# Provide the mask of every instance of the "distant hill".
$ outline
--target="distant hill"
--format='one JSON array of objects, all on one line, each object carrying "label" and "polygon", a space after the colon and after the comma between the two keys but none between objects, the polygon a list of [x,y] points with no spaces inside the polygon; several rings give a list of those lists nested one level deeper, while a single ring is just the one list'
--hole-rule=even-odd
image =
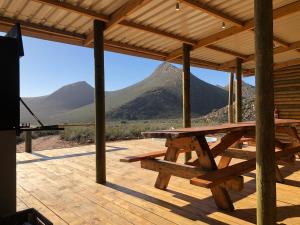
[{"label": "distant hill", "polygon": [[[46,121],[50,121],[58,114],[62,113],[84,106],[90,104],[94,102],[94,88],[87,83],[83,81],[64,86],[51,94],[46,96],[27,98],[23,98],[24,101],[39,118]],[[24,107],[21,103],[21,121],[25,122],[28,121],[32,122],[33,121],[32,117]]]},{"label": "distant hill", "polygon": [[[255,96],[255,87],[245,82],[242,82],[242,94],[243,98],[251,98]],[[229,85],[227,85],[223,88],[228,91],[229,89]],[[235,87],[235,82],[234,84],[234,89]]]},{"label": "distant hill", "polygon": [[[217,123],[224,123],[228,122],[228,107],[226,106],[222,108],[221,108],[210,113],[202,117],[207,123],[212,123],[210,122]],[[245,98],[243,99],[242,108],[242,120],[245,121],[251,121],[255,120],[255,98],[251,97],[253,98]]]},{"label": "distant hill", "polygon": [[[106,92],[106,113],[108,119],[142,119],[165,118],[177,118],[181,116],[182,112],[182,96],[181,89],[182,79],[181,81],[182,70],[168,63],[163,63],[147,78],[138,83],[123,89],[116,91]],[[93,88],[85,82],[79,82],[62,88],[50,95],[34,98],[25,98],[25,100],[31,107],[36,114],[47,122],[88,122],[93,121],[94,117]],[[192,75],[191,78],[191,108],[193,116],[197,116],[204,115],[227,104],[228,92],[223,89],[205,82]],[[27,117],[23,116],[22,121],[25,121]]]},{"label": "distant hill", "polygon": [[[242,117],[243,121],[250,121],[255,120],[255,87],[247,83],[243,82],[242,83],[242,94],[243,98],[242,107]],[[221,108],[210,113],[204,116],[203,119],[204,119],[208,122],[220,123],[224,123],[228,121],[228,107],[226,106],[222,108]],[[223,88],[228,91],[228,85]]]}]

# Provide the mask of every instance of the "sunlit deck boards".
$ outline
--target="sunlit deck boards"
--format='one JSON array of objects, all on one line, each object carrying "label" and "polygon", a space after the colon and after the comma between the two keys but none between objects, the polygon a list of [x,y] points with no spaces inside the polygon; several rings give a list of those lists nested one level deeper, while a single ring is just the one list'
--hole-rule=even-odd
[{"label": "sunlit deck boards", "polygon": [[[141,169],[139,162],[130,164],[119,162],[120,158],[145,152],[162,149],[165,143],[161,140],[143,140],[107,143],[107,172],[108,184],[104,186],[95,183],[95,157],[93,145],[75,148],[40,151],[35,154],[21,153],[17,154],[18,163],[17,167],[18,185],[18,210],[30,207],[36,208],[56,224],[118,224],[122,225],[131,224],[156,224],[160,225],[181,224],[254,224],[256,216],[255,173],[249,173],[245,178],[245,188],[241,193],[230,192],[236,211],[231,213],[217,211],[209,190],[191,185],[188,180],[172,177],[167,191],[162,191],[153,187],[157,173]],[[277,190],[278,222],[286,224],[300,224],[300,161],[298,158],[295,166],[282,168],[283,174],[287,177],[286,183],[291,185],[277,184]]]}]

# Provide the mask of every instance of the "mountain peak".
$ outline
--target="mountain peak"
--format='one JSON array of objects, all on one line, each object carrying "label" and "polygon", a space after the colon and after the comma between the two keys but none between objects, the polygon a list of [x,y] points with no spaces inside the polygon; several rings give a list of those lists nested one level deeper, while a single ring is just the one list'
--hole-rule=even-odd
[{"label": "mountain peak", "polygon": [[81,87],[92,88],[92,86],[85,81],[79,81],[74,83],[68,84],[64,86],[57,90],[68,88],[77,88]]},{"label": "mountain peak", "polygon": [[161,64],[160,64],[156,70],[155,69],[155,73],[177,73],[181,71],[181,70],[170,63],[169,62],[165,62]]}]

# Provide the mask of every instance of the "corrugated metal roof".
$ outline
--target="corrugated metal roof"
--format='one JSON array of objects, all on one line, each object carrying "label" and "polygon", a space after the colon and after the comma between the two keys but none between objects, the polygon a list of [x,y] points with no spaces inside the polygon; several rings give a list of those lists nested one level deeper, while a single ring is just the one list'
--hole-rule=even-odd
[{"label": "corrugated metal roof", "polygon": [[[183,39],[195,43],[202,39],[223,31],[222,24],[225,20],[221,19],[195,7],[180,1],[180,10],[176,12],[175,7],[176,0],[148,0],[146,4],[122,18],[131,23],[153,29],[146,31],[139,28],[116,24],[112,28],[105,32],[105,40],[113,42],[117,51],[117,42],[120,49],[130,49],[130,54],[134,54],[136,47],[140,53],[144,49],[145,56],[150,55],[151,51],[164,57],[182,47]],[[94,17],[74,10],[53,5],[41,0],[0,0],[0,29],[5,30],[11,21],[20,20],[29,29],[26,34],[46,39],[62,41],[73,44],[85,44],[85,39],[91,32]],[[193,50],[191,54],[193,58],[213,63],[217,65],[232,61],[239,55],[249,55],[254,54],[254,32],[250,30],[240,32],[212,43],[215,47],[219,47],[218,51],[203,47]],[[203,4],[241,22],[250,21],[253,17],[253,0],[198,0]],[[63,3],[83,10],[87,10],[93,14],[101,14],[107,18],[131,0],[73,0],[55,1],[51,2]],[[285,43],[290,44],[300,40],[300,10],[274,21],[274,35]],[[275,56],[275,62],[281,62],[291,59],[300,58],[300,52],[292,50]],[[299,0],[273,0],[274,9],[296,2],[300,4]],[[244,64],[244,68],[253,68],[253,61]],[[226,30],[237,24],[225,22]],[[46,29],[46,33],[38,34]],[[222,52],[219,48],[227,50]],[[57,33],[58,37],[52,37]],[[76,41],[72,41],[73,35]],[[280,45],[276,41],[276,46]]]},{"label": "corrugated metal roof", "polygon": [[213,50],[206,48],[200,48],[196,50],[191,52],[191,57],[194,57],[199,59],[208,61],[216,63],[224,63],[231,60],[235,59],[235,57],[230,55],[226,54]]},{"label": "corrugated metal roof", "polygon": [[220,47],[227,48],[245,55],[249,55],[254,53],[255,49],[254,44],[254,32],[252,31],[246,31],[236,35],[226,38],[216,43],[215,45]]}]

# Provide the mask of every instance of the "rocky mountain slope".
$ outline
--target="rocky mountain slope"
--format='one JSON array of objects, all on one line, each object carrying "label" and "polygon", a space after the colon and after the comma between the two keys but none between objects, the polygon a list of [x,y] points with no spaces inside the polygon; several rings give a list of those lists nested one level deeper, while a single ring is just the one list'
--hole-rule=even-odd
[{"label": "rocky mountain slope", "polygon": [[[136,84],[117,91],[106,92],[106,113],[108,118],[113,120],[169,118],[177,118],[181,116],[182,108],[182,95],[181,91],[182,79],[181,81],[182,70],[168,63],[163,63],[147,78]],[[36,114],[43,120],[49,123],[76,122],[90,122],[94,120],[93,87],[84,82],[80,82],[74,84],[68,85],[47,96],[32,98],[26,98],[24,99]],[[192,75],[191,78],[191,108],[193,117],[204,115],[212,111],[223,107],[227,104],[228,92],[223,89],[205,82]],[[26,112],[22,108],[22,122],[32,121]]]}]

